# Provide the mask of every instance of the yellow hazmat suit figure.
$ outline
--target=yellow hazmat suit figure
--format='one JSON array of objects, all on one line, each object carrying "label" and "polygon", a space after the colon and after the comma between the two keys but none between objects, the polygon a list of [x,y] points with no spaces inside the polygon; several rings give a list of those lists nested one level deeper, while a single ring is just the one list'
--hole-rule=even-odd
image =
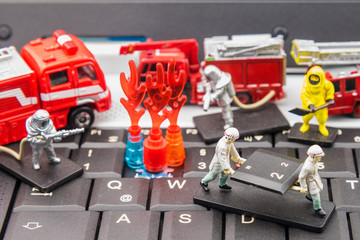
[{"label": "yellow hazmat suit figure", "polygon": [[[319,107],[323,105],[328,102],[334,102],[334,86],[330,81],[326,79],[325,74],[322,68],[318,66],[313,66],[315,67],[310,68],[304,78],[303,88],[302,88],[300,97],[302,102],[302,108],[309,110],[313,112],[315,108]],[[302,117],[304,122],[300,129],[301,132],[304,133],[309,130],[309,122],[313,117],[315,115],[319,123],[319,130],[322,135],[327,136],[329,133],[325,126],[328,116],[328,111],[327,107],[306,115]]]}]

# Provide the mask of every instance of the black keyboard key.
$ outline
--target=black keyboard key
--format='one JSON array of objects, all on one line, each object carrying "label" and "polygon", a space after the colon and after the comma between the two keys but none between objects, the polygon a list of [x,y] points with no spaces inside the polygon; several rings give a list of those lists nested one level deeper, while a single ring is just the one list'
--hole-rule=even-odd
[{"label": "black keyboard key", "polygon": [[79,148],[82,135],[83,134],[76,134],[78,135],[73,135],[62,139],[62,141],[58,142],[54,142],[54,147],[57,148],[62,148],[77,149]]},{"label": "black keyboard key", "polygon": [[234,142],[235,147],[240,148],[256,147],[257,148],[271,148],[272,146],[272,136],[269,134],[262,134],[258,135],[254,135],[244,136],[240,136],[240,138]]},{"label": "black keyboard key", "polygon": [[215,152],[215,147],[190,147],[185,149],[186,153],[186,157],[184,163],[184,177],[204,177],[209,171],[209,166]]},{"label": "black keyboard key", "polygon": [[231,177],[232,180],[238,181],[257,186],[279,193],[284,194],[294,183],[298,179],[298,175],[300,171],[302,162],[296,158],[290,157],[286,155],[280,154],[268,150],[260,149],[252,154],[248,159]]},{"label": "black keyboard key", "polygon": [[88,178],[121,177],[123,166],[124,153],[125,151],[124,149],[112,148],[103,149],[101,148],[82,148],[74,151],[73,154],[72,159],[81,166],[83,166],[84,172],[83,177]]},{"label": "black keyboard key", "polygon": [[360,166],[360,149],[356,149],[354,150],[355,154],[356,163],[355,163],[359,170]]},{"label": "black keyboard key", "polygon": [[203,206],[238,214],[247,214],[256,218],[289,226],[301,228],[309,231],[318,232],[323,231],[332,214],[335,210],[335,204],[322,198],[322,208],[328,213],[324,218],[320,218],[315,215],[313,208],[313,204],[305,198],[305,195],[297,192],[289,191],[283,195],[245,184],[240,183],[232,184],[232,191],[220,191],[215,188],[216,183],[210,182],[209,184],[210,192],[204,192],[199,186],[199,190],[194,197],[194,202]]},{"label": "black keyboard key", "polygon": [[308,145],[303,143],[295,142],[288,141],[288,135],[290,132],[290,130],[283,130],[280,132],[275,134],[274,140],[274,144],[275,148],[304,148],[308,147]]},{"label": "black keyboard key", "polygon": [[21,184],[15,203],[14,208],[14,212],[27,211],[85,211],[87,201],[91,183],[90,179],[79,178],[68,183],[50,192],[45,193],[41,192],[36,188],[23,183]]},{"label": "black keyboard key", "polygon": [[333,201],[334,201],[336,205],[336,209],[339,211],[344,211],[348,212],[359,211],[360,209],[360,185],[359,178],[355,178],[349,179],[351,178],[347,179],[331,179],[330,181],[332,193]]},{"label": "black keyboard key", "polygon": [[177,178],[167,179],[164,178],[160,179],[154,179],[152,188],[151,197],[151,201],[150,210],[157,211],[185,210],[205,210],[205,208],[199,205],[193,203],[193,197],[197,191],[200,185],[200,178]]},{"label": "black keyboard key", "polygon": [[197,129],[195,128],[189,128],[185,129],[181,129],[184,145],[185,149],[187,149],[187,147],[203,147],[207,145],[202,141],[202,140]]},{"label": "black keyboard key", "polygon": [[226,221],[225,240],[234,240],[247,238],[245,239],[250,240],[261,240],[276,239],[280,240],[282,239],[286,239],[285,231],[285,227],[281,225],[274,223],[261,220],[250,217],[243,215],[230,214],[226,214]]},{"label": "black keyboard key", "polygon": [[331,147],[334,142],[338,134],[338,129],[336,128],[331,127],[327,126],[328,134],[328,136],[325,136],[320,133],[318,129],[318,125],[314,124],[310,124],[309,126],[309,130],[307,132],[303,133],[299,130],[302,124],[301,122],[298,122],[294,124],[294,125],[290,130],[290,131],[287,136],[289,141],[301,142],[302,143],[309,145],[318,144],[322,146],[324,146]]},{"label": "black keyboard key", "polygon": [[[325,155],[319,163],[319,173],[321,177],[326,178],[356,178],[356,173],[353,156],[351,149],[339,148],[323,148]],[[305,160],[307,157],[307,149],[299,149],[299,158]]]},{"label": "black keyboard key", "polygon": [[93,189],[90,203],[89,208],[90,211],[97,211],[120,210],[145,210],[148,198],[149,180],[145,179],[137,178],[104,178],[100,179],[95,179],[95,181]]},{"label": "black keyboard key", "polygon": [[[58,156],[62,161],[58,164],[51,164],[47,158],[45,153],[42,154],[39,161],[41,168],[37,171],[34,170],[32,164],[32,151],[29,144],[24,145],[23,157],[21,161],[18,161],[8,154],[0,151],[0,166],[3,170],[27,183],[40,189],[41,191],[46,192],[51,191],[65,183],[78,177],[83,174],[83,168],[60,153],[70,154],[70,150],[62,148],[55,150]],[[10,145],[8,146],[18,151],[18,142]]]},{"label": "black keyboard key", "polygon": [[[236,126],[241,136],[257,135],[266,134],[277,132],[285,129],[289,129],[290,127],[289,123],[285,117],[281,113],[277,106],[273,103],[269,103],[255,110],[251,110],[239,109],[233,111],[234,117],[234,126]],[[194,124],[197,128],[202,139],[207,143],[213,143],[218,141],[224,134],[222,117],[220,113],[215,113],[199,116],[193,117]]]},{"label": "black keyboard key", "polygon": [[360,148],[360,130],[359,128],[355,129],[347,128],[345,129],[341,129],[338,131],[338,135],[337,138],[332,147],[335,148]]},{"label": "black keyboard key", "polygon": [[160,219],[160,212],[148,211],[108,211],[103,213],[99,235],[98,240],[119,239],[138,239],[157,240],[158,238],[159,227]]},{"label": "black keyboard key", "polygon": [[209,211],[174,211],[166,212],[164,217],[164,221],[162,235],[162,239],[170,239],[174,240],[181,239],[201,239],[214,240],[221,239],[222,229],[222,213],[214,210]]},{"label": "black keyboard key", "polygon": [[123,129],[99,129],[93,128],[91,129],[85,133],[85,139],[81,147],[84,148],[125,148],[126,146],[126,131]]},{"label": "black keyboard key", "polygon": [[[265,148],[262,150],[264,150],[280,154],[295,158],[296,158],[296,150],[292,148]],[[260,148],[256,148],[250,147],[252,148],[246,148],[241,150],[241,153],[242,157],[247,159],[248,158],[257,150]],[[260,149],[262,149],[261,147]]]},{"label": "black keyboard key", "polygon": [[352,239],[355,240],[360,240],[360,213],[358,212],[353,212],[355,213],[350,213],[349,215],[351,226]]},{"label": "black keyboard key", "polygon": [[322,233],[318,233],[306,231],[300,229],[294,228],[289,228],[289,239],[293,240],[314,239],[338,240],[342,240],[349,239],[349,234],[346,213],[344,212],[335,211],[333,215],[325,229]]},{"label": "black keyboard key", "polygon": [[62,240],[67,240],[71,239],[82,240],[94,239],[98,222],[99,213],[85,211],[87,212],[18,212],[12,214],[10,220],[5,236],[6,240],[32,239],[41,240],[47,240],[51,239]]},{"label": "black keyboard key", "polygon": [[0,228],[4,225],[5,217],[6,219],[8,209],[12,198],[16,182],[16,180],[2,171],[0,171]]}]

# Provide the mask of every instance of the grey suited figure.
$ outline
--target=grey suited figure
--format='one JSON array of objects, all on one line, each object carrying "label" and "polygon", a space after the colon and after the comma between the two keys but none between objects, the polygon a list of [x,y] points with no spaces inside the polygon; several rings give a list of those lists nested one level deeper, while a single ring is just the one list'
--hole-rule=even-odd
[{"label": "grey suited figure", "polygon": [[203,73],[211,86],[207,88],[207,91],[203,98],[204,106],[204,110],[207,111],[209,104],[216,101],[220,107],[222,111],[222,117],[225,123],[224,128],[225,129],[233,126],[233,114],[231,108],[231,104],[236,93],[232,81],[230,73],[222,72],[220,69],[213,65],[207,65],[204,70]]},{"label": "grey suited figure", "polygon": [[26,129],[28,134],[27,137],[27,141],[29,141],[32,148],[32,156],[33,166],[34,170],[40,170],[39,160],[44,149],[48,158],[51,163],[59,163],[61,158],[57,158],[54,149],[53,145],[53,141],[61,141],[62,139],[61,137],[47,138],[47,135],[56,133],[56,130],[50,118],[49,113],[45,110],[41,109],[36,111],[33,115],[26,120]]}]

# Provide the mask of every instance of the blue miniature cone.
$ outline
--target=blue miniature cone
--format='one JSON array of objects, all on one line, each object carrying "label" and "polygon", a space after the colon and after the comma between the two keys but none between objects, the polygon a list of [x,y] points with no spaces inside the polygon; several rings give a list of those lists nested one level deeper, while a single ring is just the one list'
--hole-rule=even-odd
[{"label": "blue miniature cone", "polygon": [[135,169],[142,168],[143,166],[143,136],[140,132],[137,136],[133,136],[129,133],[128,132],[127,139],[126,150],[125,154],[125,158],[124,158],[126,162],[129,167]]}]

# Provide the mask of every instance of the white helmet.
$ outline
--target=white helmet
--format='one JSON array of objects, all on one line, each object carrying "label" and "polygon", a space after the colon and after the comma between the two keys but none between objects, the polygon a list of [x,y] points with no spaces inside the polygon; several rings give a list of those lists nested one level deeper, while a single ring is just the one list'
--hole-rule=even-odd
[{"label": "white helmet", "polygon": [[239,137],[239,132],[236,128],[232,127],[231,127],[227,129],[226,129],[224,133],[225,138],[229,140],[238,139]]},{"label": "white helmet", "polygon": [[323,156],[325,155],[322,149],[319,145],[313,145],[308,149],[307,154],[312,157]]}]

